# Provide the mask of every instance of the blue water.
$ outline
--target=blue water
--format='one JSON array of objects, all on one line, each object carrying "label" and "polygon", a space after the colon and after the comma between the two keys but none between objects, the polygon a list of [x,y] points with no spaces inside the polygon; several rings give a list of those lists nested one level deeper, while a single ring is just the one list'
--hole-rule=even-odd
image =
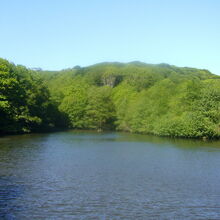
[{"label": "blue water", "polygon": [[0,219],[113,219],[216,219],[220,219],[220,142],[207,142],[192,140],[171,139],[122,133],[104,133],[68,131],[60,133],[7,136],[0,138]]}]

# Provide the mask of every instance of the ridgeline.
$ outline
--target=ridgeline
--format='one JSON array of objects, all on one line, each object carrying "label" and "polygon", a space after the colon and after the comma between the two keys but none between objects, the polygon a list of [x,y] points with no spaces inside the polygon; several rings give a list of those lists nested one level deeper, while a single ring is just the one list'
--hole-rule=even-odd
[{"label": "ridgeline", "polygon": [[0,134],[38,132],[68,128],[79,129],[88,129],[103,130],[108,129],[163,136],[212,139],[220,137],[220,77],[211,73],[207,70],[191,68],[186,67],[182,68],[166,64],[161,64],[155,65],[138,62],[124,63],[103,63],[81,68],[80,66],[59,71],[43,71],[39,69],[34,70],[28,69],[23,66],[13,64],[4,59],[0,59]]}]

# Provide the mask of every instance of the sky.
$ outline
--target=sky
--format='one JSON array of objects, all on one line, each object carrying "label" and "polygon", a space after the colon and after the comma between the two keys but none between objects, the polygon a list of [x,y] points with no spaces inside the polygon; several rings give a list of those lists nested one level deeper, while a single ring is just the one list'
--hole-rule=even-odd
[{"label": "sky", "polygon": [[75,65],[86,66],[101,62],[110,61],[108,62],[117,61],[121,62],[140,61],[148,63],[166,63],[178,66],[184,66],[208,69],[214,73],[220,75],[220,0],[0,0],[0,57],[7,59],[16,64],[21,64],[31,68],[39,68],[50,70],[57,70],[74,67]]}]

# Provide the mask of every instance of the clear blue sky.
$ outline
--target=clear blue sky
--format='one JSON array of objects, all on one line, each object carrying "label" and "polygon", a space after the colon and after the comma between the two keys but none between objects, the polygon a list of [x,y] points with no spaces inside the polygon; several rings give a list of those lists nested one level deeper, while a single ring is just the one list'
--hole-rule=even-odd
[{"label": "clear blue sky", "polygon": [[5,58],[17,64],[22,64],[31,68],[36,67],[40,67],[44,69],[54,70],[61,69],[78,65],[85,66],[96,63],[106,61],[116,61],[127,62],[137,60],[149,63],[167,63],[179,66],[188,66],[208,69],[217,74],[220,74],[220,0],[0,0],[0,57]]}]

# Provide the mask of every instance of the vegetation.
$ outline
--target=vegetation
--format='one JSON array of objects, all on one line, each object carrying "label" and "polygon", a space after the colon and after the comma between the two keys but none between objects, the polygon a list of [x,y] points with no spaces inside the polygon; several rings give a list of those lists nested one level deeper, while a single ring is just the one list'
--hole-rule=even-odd
[{"label": "vegetation", "polygon": [[47,130],[53,128],[57,126],[64,126],[64,122],[65,120],[62,114],[58,110],[57,106],[51,99],[49,91],[45,85],[44,85],[42,77],[36,72],[29,70],[22,66],[16,66],[3,59],[0,59],[0,133],[13,133],[37,131]]},{"label": "vegetation", "polygon": [[60,71],[53,71],[31,70],[21,66],[16,66],[1,58],[0,61],[0,133],[7,133],[30,132],[61,128],[94,129],[98,130],[111,129],[142,133],[148,133],[163,136],[201,138],[220,138],[220,77],[213,74],[206,70],[190,68],[181,68],[166,64],[152,65],[139,62],[134,62],[125,64],[121,63],[103,63],[83,68],[77,66],[73,68]]}]

